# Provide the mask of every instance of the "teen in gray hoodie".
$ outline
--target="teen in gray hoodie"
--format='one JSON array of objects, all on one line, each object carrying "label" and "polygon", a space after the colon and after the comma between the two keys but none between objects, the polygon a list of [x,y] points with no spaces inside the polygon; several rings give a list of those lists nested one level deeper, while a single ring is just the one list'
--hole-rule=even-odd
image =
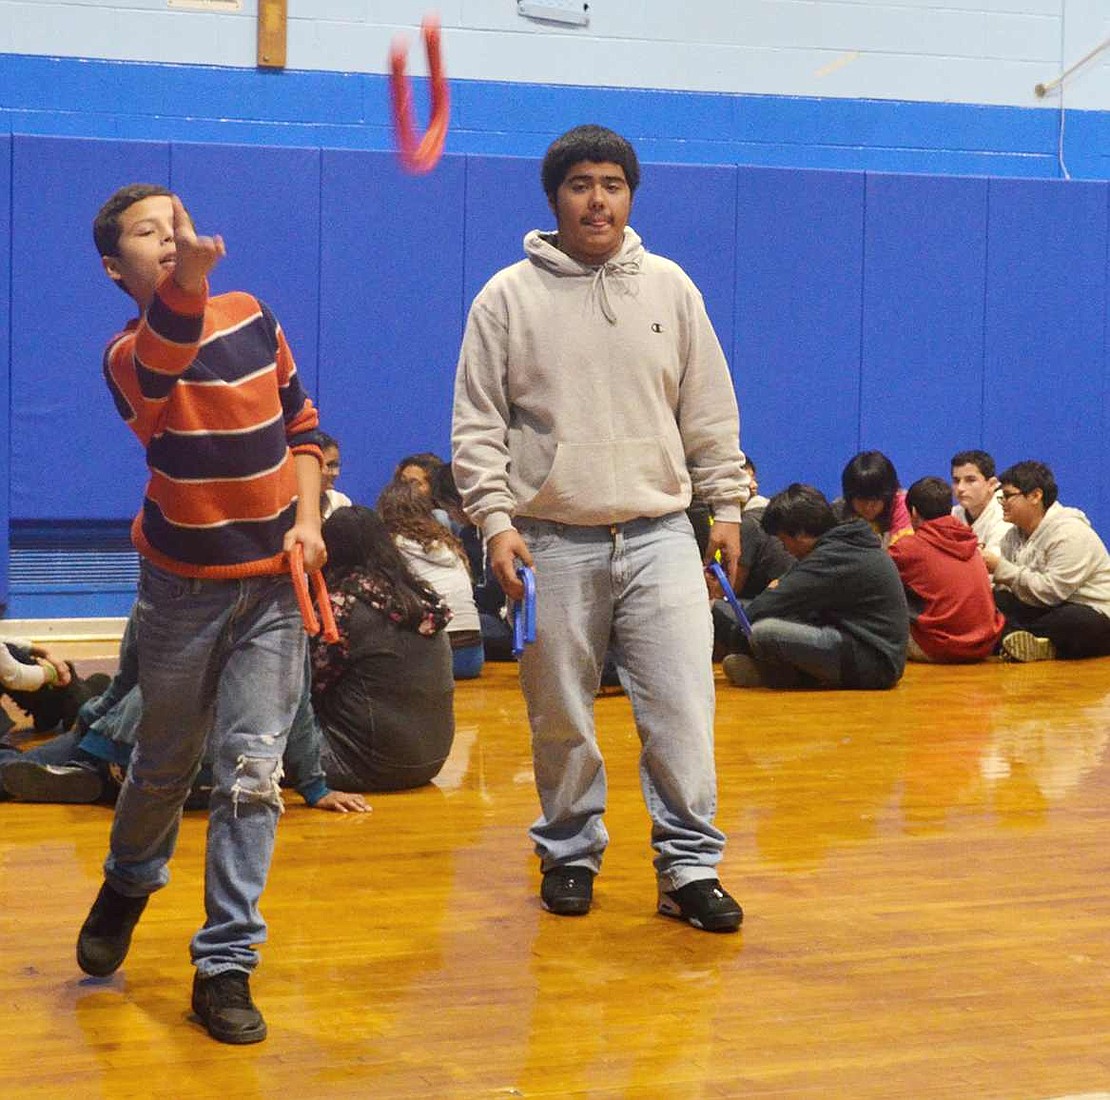
[{"label": "teen in gray hoodie", "polygon": [[1058,489],[1051,469],[1041,462],[1023,461],[1000,474],[1004,516],[1013,526],[1003,539],[999,551],[984,550],[984,559],[993,576],[996,603],[1007,619],[1002,642],[1002,656],[1019,661],[1053,658],[1081,658],[1110,655],[1110,554],[1082,511],[1062,506],[1057,499]]},{"label": "teen in gray hoodie", "polygon": [[606,652],[611,646],[621,668],[643,747],[641,775],[652,828],[660,911],[710,931],[736,931],[742,912],[716,879],[725,836],[712,824],[716,806],[710,611],[697,545],[685,510],[695,495],[716,512],[708,553],[718,553],[733,576],[739,556],[739,520],[748,485],[738,444],[738,412],[728,368],[697,288],[675,263],[648,253],[627,220],[640,171],[633,148],[618,134],[592,125],[569,131],[549,147],[542,169],[544,187],[557,220],[557,233],[528,233],[524,260],[501,271],[481,290],[470,310],[455,382],[453,469],[467,514],[488,540],[490,565],[509,597],[521,597],[517,560],[535,568],[538,640],[521,657],[521,680],[528,704],[541,815],[531,830],[544,878],[540,896],[547,910],[566,916],[587,913],[608,837],[603,822],[607,780],[594,729],[593,704]]}]

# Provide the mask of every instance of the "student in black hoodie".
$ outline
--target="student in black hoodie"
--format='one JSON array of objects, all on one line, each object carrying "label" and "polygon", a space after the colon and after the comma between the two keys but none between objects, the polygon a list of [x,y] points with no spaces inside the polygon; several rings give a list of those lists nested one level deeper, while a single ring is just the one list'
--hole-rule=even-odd
[{"label": "student in black hoodie", "polygon": [[727,656],[722,664],[728,680],[737,686],[812,686],[883,690],[896,684],[904,671],[908,633],[908,608],[899,574],[866,521],[858,518],[839,524],[825,496],[815,488],[795,483],[771,499],[761,521],[766,532],[778,537],[798,563],[746,607],[754,627],[745,652]]}]

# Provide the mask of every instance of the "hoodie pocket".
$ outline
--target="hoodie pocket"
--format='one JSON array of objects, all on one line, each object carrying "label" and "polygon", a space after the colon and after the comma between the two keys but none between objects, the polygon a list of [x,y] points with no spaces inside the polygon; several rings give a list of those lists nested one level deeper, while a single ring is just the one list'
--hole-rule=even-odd
[{"label": "hoodie pocket", "polygon": [[538,491],[526,506],[527,512],[579,523],[607,522],[616,517],[628,517],[645,514],[659,514],[668,508],[659,504],[680,496],[683,486],[681,475],[662,441],[656,437],[592,443],[559,443],[549,472]]}]

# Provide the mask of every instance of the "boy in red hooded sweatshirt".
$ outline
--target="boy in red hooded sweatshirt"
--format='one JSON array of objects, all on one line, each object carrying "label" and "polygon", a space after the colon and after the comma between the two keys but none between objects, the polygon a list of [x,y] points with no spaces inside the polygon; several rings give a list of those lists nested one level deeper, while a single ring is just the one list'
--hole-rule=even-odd
[{"label": "boy in red hooded sweatshirt", "polygon": [[998,646],[1005,619],[995,606],[989,574],[979,552],[976,533],[950,514],[951,487],[942,479],[928,476],[915,482],[907,492],[906,500],[915,534],[892,545],[889,551],[905,586],[911,609],[910,639],[906,656],[912,660],[942,663],[974,662],[985,658]]}]

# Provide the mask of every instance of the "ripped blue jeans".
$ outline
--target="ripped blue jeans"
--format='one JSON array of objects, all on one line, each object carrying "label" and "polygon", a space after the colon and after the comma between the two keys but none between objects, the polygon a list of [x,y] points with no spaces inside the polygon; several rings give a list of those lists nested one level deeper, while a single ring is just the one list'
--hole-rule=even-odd
[{"label": "ripped blue jeans", "polygon": [[265,941],[266,927],[258,908],[272,856],[277,821],[283,809],[278,783],[287,735],[302,692],[305,663],[305,638],[291,583],[286,576],[245,578],[231,581],[195,580],[174,575],[143,561],[135,616],[143,706],[136,747],[117,803],[105,873],[106,880],[123,895],[144,896],[165,885],[181,819],[181,810],[210,738],[214,778],[210,803],[205,872],[205,924],[191,942],[192,960],[203,978],[231,969],[252,970],[259,958],[251,946]]}]

